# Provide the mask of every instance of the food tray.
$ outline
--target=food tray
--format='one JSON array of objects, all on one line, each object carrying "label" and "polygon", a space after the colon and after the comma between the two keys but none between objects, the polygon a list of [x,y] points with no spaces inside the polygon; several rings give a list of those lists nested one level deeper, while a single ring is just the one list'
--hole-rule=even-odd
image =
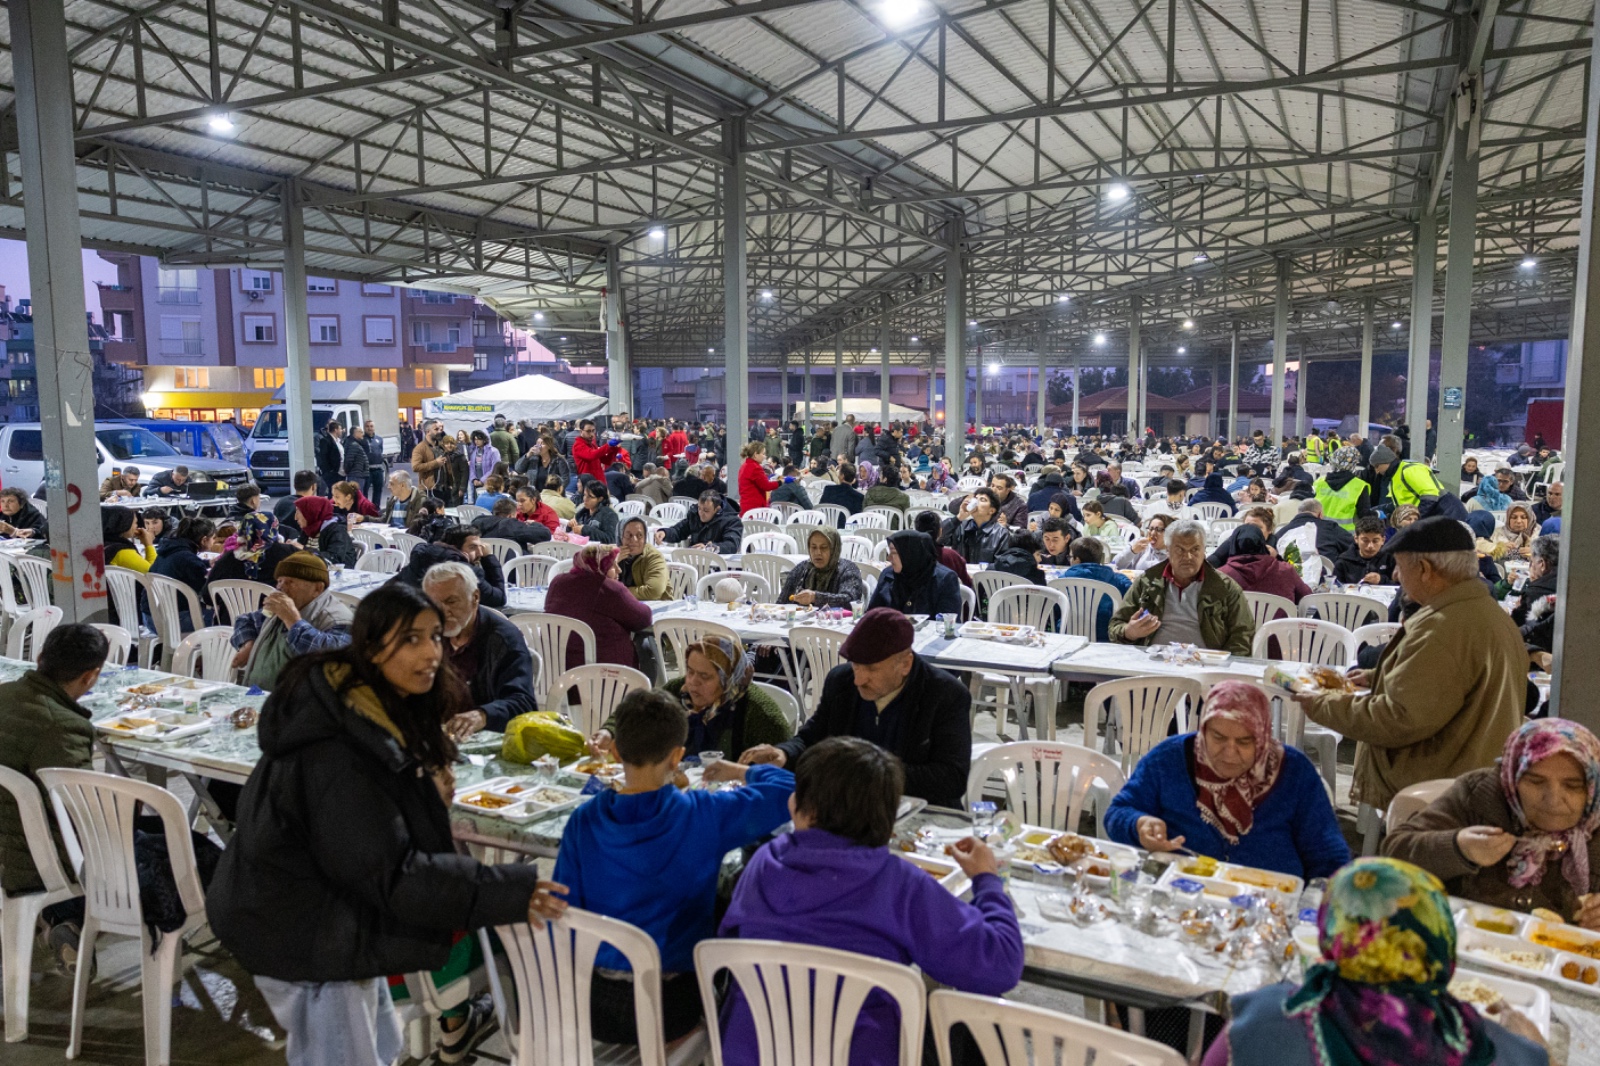
[{"label": "food tray", "polygon": [[1220,667],[1229,664],[1233,657],[1231,653],[1203,648],[1188,648],[1178,652],[1171,644],[1159,644],[1148,647],[1147,653],[1151,659],[1175,665],[1187,665],[1203,667]]},{"label": "food tray", "polygon": [[[491,790],[496,781],[491,781],[458,790],[453,801],[453,806],[477,814],[519,823],[529,821],[545,812],[533,804],[516,801],[509,797],[495,793]],[[496,779],[503,784],[510,779]]]},{"label": "food tray", "polygon": [[1158,883],[1168,886],[1175,879],[1188,878],[1204,885],[1204,896],[1211,900],[1226,899],[1247,892],[1271,893],[1292,901],[1297,900],[1304,886],[1303,880],[1296,876],[1218,861],[1215,874],[1204,876],[1185,872],[1194,863],[1194,859],[1186,858],[1169,864]]},{"label": "food tray", "polygon": [[919,812],[927,806],[927,800],[917,797],[903,796],[898,805],[895,819],[897,823]]},{"label": "food tray", "polygon": [[186,714],[171,711],[152,710],[121,713],[95,722],[95,728],[106,735],[129,739],[168,742],[209,732],[211,728],[211,721],[206,715]]},{"label": "food tray", "polygon": [[[1048,852],[1048,843],[1059,836],[1066,835],[1062,831],[1029,826],[1025,826],[1012,843],[1014,851],[1011,861],[1014,870],[1035,870],[1041,865],[1063,865]],[[1109,857],[1115,854],[1123,854],[1137,858],[1138,849],[1098,838],[1083,837],[1107,858],[1092,860],[1086,872],[1086,879],[1093,887],[1102,887],[1109,882],[1111,868]]]},{"label": "food tray", "polygon": [[540,784],[529,778],[507,778],[490,789],[494,794],[517,800],[537,809],[536,813],[544,814],[573,807],[582,802],[582,794],[577,790],[563,786]]},{"label": "food tray", "polygon": [[[1522,937],[1537,946],[1555,951],[1556,958],[1552,966],[1551,979],[1563,985],[1600,996],[1600,934],[1576,926],[1544,921],[1530,917],[1524,924]],[[1563,972],[1564,968],[1574,970],[1579,976],[1575,978]]]},{"label": "food tray", "polygon": [[206,681],[198,679],[173,677],[155,681],[123,686],[116,689],[119,694],[159,700],[195,698],[231,687],[227,683]]},{"label": "food tray", "polygon": [[[1470,927],[1458,931],[1458,959],[1468,960],[1471,964],[1518,977],[1525,980],[1534,977],[1552,979],[1552,964],[1557,952],[1533,944],[1522,938],[1489,933]],[[1512,952],[1529,955],[1530,964],[1525,966],[1507,960],[1493,952]]]},{"label": "food tray", "polygon": [[1035,627],[1010,625],[980,621],[970,621],[960,626],[959,633],[962,637],[974,639],[993,640],[1005,643],[1025,643],[1031,640],[1036,632]]},{"label": "food tray", "polygon": [[1471,904],[1455,912],[1455,918],[1458,929],[1463,930],[1474,928],[1480,931],[1497,935],[1522,936],[1525,928],[1532,920],[1528,914],[1479,904]]},{"label": "food tray", "polygon": [[936,879],[938,883],[953,895],[960,896],[970,888],[970,881],[958,865],[948,859],[900,851],[896,853],[903,859],[920,868]]}]

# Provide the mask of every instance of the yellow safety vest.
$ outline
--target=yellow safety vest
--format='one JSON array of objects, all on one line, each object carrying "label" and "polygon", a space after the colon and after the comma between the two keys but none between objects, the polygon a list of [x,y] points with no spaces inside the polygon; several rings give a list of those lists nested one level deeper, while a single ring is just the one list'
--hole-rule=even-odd
[{"label": "yellow safety vest", "polygon": [[1321,437],[1315,436],[1309,436],[1304,442],[1304,451],[1308,460],[1317,463],[1322,462],[1325,451],[1325,443]]},{"label": "yellow safety vest", "polygon": [[[1417,506],[1422,498],[1430,496],[1441,496],[1445,491],[1431,469],[1425,464],[1413,461],[1400,461],[1391,481],[1390,490],[1391,499],[1396,507],[1409,505]],[[1411,480],[1413,470],[1426,479],[1424,483],[1414,484]]]},{"label": "yellow safety vest", "polygon": [[1353,478],[1341,489],[1333,490],[1326,477],[1319,477],[1313,484],[1314,495],[1322,507],[1325,518],[1336,522],[1345,530],[1353,532],[1358,504],[1362,493],[1370,490],[1370,486],[1359,477]]}]

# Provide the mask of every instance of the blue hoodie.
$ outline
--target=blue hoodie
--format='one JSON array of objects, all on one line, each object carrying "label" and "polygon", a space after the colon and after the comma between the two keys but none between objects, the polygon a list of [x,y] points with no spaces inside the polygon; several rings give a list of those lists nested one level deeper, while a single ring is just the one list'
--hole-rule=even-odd
[{"label": "blue hoodie", "polygon": [[[749,767],[745,787],[722,792],[682,791],[670,786],[649,793],[623,794],[607,789],[574,811],[564,831],[552,877],[569,888],[570,905],[635,924],[653,937],[660,949],[664,973],[692,973],[694,945],[714,935],[716,886],[721,862],[728,851],[754,843],[790,820],[787,801],[795,786],[792,773],[766,765]],[[617,949],[604,944],[596,957],[596,966],[624,971],[631,967]]]},{"label": "blue hoodie", "polygon": [[[1124,595],[1131,586],[1131,580],[1105,564],[1077,563],[1059,576],[1066,578],[1082,578],[1104,582],[1113,585]],[[1109,639],[1109,622],[1116,607],[1121,604],[1108,599],[1101,602],[1097,615],[1095,641],[1106,643]]]},{"label": "blue hoodie", "polygon": [[[762,848],[747,865],[720,929],[720,936],[784,941],[851,951],[904,964],[917,964],[932,979],[965,992],[1000,996],[1021,981],[1025,948],[1013,908],[997,875],[979,874],[973,881],[973,903],[959,901],[920,868],[892,854],[887,847],[867,847],[817,828],[782,835]],[[875,992],[864,1003],[851,1045],[850,1066],[894,1066],[898,1061],[899,1017],[891,998]],[[755,1031],[742,989],[736,984],[722,1011],[724,1062],[749,1063],[759,1059]]]}]

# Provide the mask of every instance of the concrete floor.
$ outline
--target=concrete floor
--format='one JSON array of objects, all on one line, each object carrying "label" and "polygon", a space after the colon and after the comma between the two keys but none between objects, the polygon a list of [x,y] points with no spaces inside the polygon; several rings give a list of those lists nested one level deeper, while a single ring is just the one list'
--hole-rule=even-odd
[{"label": "concrete floor", "polygon": [[[182,978],[174,994],[172,1053],[173,1065],[276,1066],[285,1062],[283,1035],[249,977],[205,930],[185,953]],[[138,943],[128,938],[102,937],[99,952],[99,977],[89,990],[82,1048],[76,1061],[94,1066],[127,1066],[144,1062]],[[25,1042],[0,1044],[0,1066],[57,1066],[64,1062],[70,1024],[71,980],[57,974],[43,951],[35,955],[29,1037]],[[1082,1017],[1085,1007],[1081,997],[1025,984],[1007,997]],[[472,1062],[508,1063],[504,1038],[497,1031],[480,1048]],[[1064,711],[1057,726],[1059,739],[1076,743],[1083,739],[1078,715]],[[1351,751],[1341,750],[1339,797],[1348,798]],[[996,740],[993,715],[980,714],[974,740]],[[1341,818],[1353,836],[1353,814]],[[186,791],[180,779],[174,782],[176,792]]]}]

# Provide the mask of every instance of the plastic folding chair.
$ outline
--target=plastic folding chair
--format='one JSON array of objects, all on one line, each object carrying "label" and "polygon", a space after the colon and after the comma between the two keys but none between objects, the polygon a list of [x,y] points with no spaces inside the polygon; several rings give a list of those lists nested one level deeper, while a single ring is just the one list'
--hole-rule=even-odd
[{"label": "plastic folding chair", "polygon": [[533,588],[548,584],[550,568],[558,561],[550,557],[538,554],[520,556],[510,562],[504,569],[505,579],[508,585],[524,588]]},{"label": "plastic folding chair", "polygon": [[843,662],[840,650],[847,634],[831,628],[815,626],[795,626],[789,632],[789,646],[794,668],[794,673],[806,719],[815,714],[819,704],[823,682],[828,673]]},{"label": "plastic folding chair", "polygon": [[207,586],[207,591],[213,600],[217,624],[231,624],[243,615],[260,610],[265,598],[274,591],[273,587],[262,582],[235,579],[211,581]]},{"label": "plastic folding chair", "polygon": [[1122,602],[1122,593],[1112,584],[1088,578],[1058,578],[1048,582],[1048,587],[1062,593],[1066,601],[1061,627],[1062,632],[1083,636],[1092,642],[1096,640],[1100,605],[1109,600],[1113,609]]},{"label": "plastic folding chair", "polygon": [[950,1031],[957,1025],[965,1026],[978,1046],[983,1063],[1021,1063],[1029,1061],[1024,1049],[1031,1045],[1034,1063],[1082,1064],[1092,1059],[1097,1066],[1184,1066],[1186,1059],[1178,1052],[1155,1041],[1041,1007],[941,988],[930,994],[928,1002],[933,1038],[940,1066],[951,1066]]},{"label": "plastic folding chair", "polygon": [[480,538],[480,543],[493,552],[496,559],[503,567],[509,564],[523,554],[521,545],[515,541],[505,538]]},{"label": "plastic folding chair", "polygon": [[711,600],[715,598],[715,586],[724,580],[733,579],[743,586],[744,594],[753,597],[757,602],[772,603],[774,595],[772,588],[762,575],[753,571],[743,570],[729,570],[706,574],[699,578],[696,584],[695,594],[702,600]]},{"label": "plastic folding chair", "polygon": [[549,692],[549,681],[565,669],[570,641],[576,638],[582,645],[583,664],[593,663],[596,657],[596,638],[592,627],[580,620],[561,615],[542,613],[537,614],[525,613],[511,617],[511,621],[522,633],[529,648],[538,653],[546,668],[535,680],[534,692],[538,706],[546,706]]},{"label": "plastic folding chair", "polygon": [[186,583],[162,575],[147,574],[150,608],[162,645],[162,669],[170,672],[172,656],[183,635],[182,613],[187,610],[191,629],[204,628],[204,617],[198,594]]},{"label": "plastic folding chair", "polygon": [[847,517],[845,528],[852,530],[868,528],[889,529],[890,525],[888,516],[875,509],[870,508],[860,513]]},{"label": "plastic folding chair", "polygon": [[1002,587],[1032,584],[1019,575],[991,569],[971,572],[972,583],[980,604],[982,617],[988,618],[987,604],[993,593]]},{"label": "plastic folding chair", "polygon": [[871,540],[865,537],[852,534],[841,537],[841,553],[843,558],[856,563],[872,561],[875,555],[875,546]]},{"label": "plastic folding chair", "polygon": [[[1058,742],[1032,740],[998,744],[972,759],[966,794],[969,803],[979,800],[989,779],[998,774],[1002,779],[1009,810],[1019,811],[1026,824],[1077,831],[1086,800],[1098,781],[1104,794],[1113,794],[1125,784],[1126,774],[1111,757],[1082,746]],[[1104,837],[1104,803],[1096,804],[1097,834]]]},{"label": "plastic folding chair", "polygon": [[1275,639],[1279,650],[1278,659],[1310,664],[1343,667],[1349,660],[1349,643],[1354,634],[1343,626],[1319,619],[1305,618],[1288,618],[1268,622],[1257,629],[1252,642],[1252,658],[1268,659],[1269,643]]},{"label": "plastic folding chair", "polygon": [[784,579],[795,564],[779,554],[768,554],[758,551],[748,551],[741,557],[739,569],[760,575],[774,592],[781,589]]},{"label": "plastic folding chair", "polygon": [[712,636],[728,639],[737,648],[742,648],[743,644],[735,630],[722,624],[698,618],[668,615],[653,622],[652,629],[658,650],[659,682],[663,686],[670,680],[684,675],[684,654],[690,645]]},{"label": "plastic folding chair", "polygon": [[651,517],[661,520],[664,524],[671,525],[681,521],[686,517],[688,510],[688,504],[680,500],[655,505],[650,512]]},{"label": "plastic folding chair", "polygon": [[1258,630],[1268,622],[1283,618],[1297,618],[1297,609],[1295,604],[1287,598],[1267,593],[1245,591],[1244,595],[1250,607],[1255,625]]},{"label": "plastic folding chair", "polygon": [[146,588],[148,597],[148,583],[145,579],[145,575],[133,570],[108,564],[105,568],[106,584],[118,624],[138,638],[138,665],[146,669],[151,668],[154,658],[154,649],[160,645],[160,636],[142,624],[138,607],[138,593],[141,587]]},{"label": "plastic folding chair", "polygon": [[620,520],[632,517],[641,517],[648,513],[648,500],[630,497],[614,505]]},{"label": "plastic folding chair", "polygon": [[92,623],[108,640],[107,666],[126,666],[132,645],[132,635],[121,626],[107,623]]},{"label": "plastic folding chair", "polygon": [[380,548],[366,551],[357,562],[354,569],[359,571],[392,574],[397,573],[407,565],[407,555],[396,548]]},{"label": "plastic folding chair", "polygon": [[31,609],[24,612],[13,621],[6,639],[6,654],[10,659],[36,663],[39,650],[48,635],[62,620],[64,613],[61,609],[53,606],[46,606]]},{"label": "plastic folding chair", "polygon": [[758,532],[744,534],[741,543],[741,553],[767,553],[777,555],[789,555],[798,554],[800,550],[792,536],[779,532]]},{"label": "plastic folding chair", "polygon": [[1317,618],[1337,624],[1351,631],[1371,623],[1386,620],[1386,607],[1379,602],[1363,595],[1351,593],[1314,593],[1302,598],[1299,605],[1299,614],[1303,617],[1311,617],[1314,611]]},{"label": "plastic folding chair", "polygon": [[0,765],[0,790],[9,793],[17,808],[28,849],[43,886],[42,891],[13,896],[5,894],[0,909],[0,971],[3,975],[5,1042],[19,1042],[27,1039],[31,964],[33,959],[36,924],[43,909],[82,895],[82,890],[70,877],[60,861],[42,795],[30,778],[15,770]]},{"label": "plastic folding chair", "polygon": [[586,736],[590,736],[602,726],[625,696],[636,690],[646,690],[652,687],[650,679],[640,671],[629,667],[611,664],[590,664],[564,671],[549,686],[550,709],[558,712],[565,709],[578,729]]},{"label": "plastic folding chair", "polygon": [[757,507],[749,510],[742,517],[742,521],[747,524],[752,521],[771,523],[775,526],[780,526],[785,523],[782,512],[772,507]]},{"label": "plastic folding chair", "polygon": [[1204,690],[1197,679],[1174,675],[1138,675],[1100,683],[1090,690],[1084,704],[1085,747],[1095,749],[1102,707],[1109,702],[1112,711],[1106,715],[1107,729],[1105,740],[1108,748],[1114,728],[1121,748],[1119,761],[1124,774],[1130,774],[1133,766],[1152,748],[1166,737],[1174,718],[1179,718],[1178,732],[1189,731],[1189,716],[1198,713]]},{"label": "plastic folding chair", "polygon": [[1359,652],[1366,646],[1384,645],[1392,641],[1402,627],[1399,623],[1379,622],[1359,627],[1350,634],[1347,661],[1352,666],[1357,663]]},{"label": "plastic folding chair", "polygon": [[197,630],[185,636],[177,646],[172,657],[171,672],[182,676],[220,682],[234,682],[235,672],[231,664],[236,652],[231,645],[232,628],[227,626],[215,626]]},{"label": "plastic folding chair", "polygon": [[566,541],[551,540],[538,545],[538,553],[559,560],[573,558],[583,547]]},{"label": "plastic folding chair", "polygon": [[773,684],[756,681],[751,684],[751,689],[759,689],[773,700],[792,730],[797,729],[800,723],[800,704],[794,694]]},{"label": "plastic folding chair", "polygon": [[728,569],[729,561],[717,553],[703,549],[689,548],[681,548],[671,549],[668,557],[671,561],[691,566],[696,572],[697,578]]},{"label": "plastic folding chair", "polygon": [[669,582],[669,594],[672,600],[683,600],[693,593],[696,584],[700,576],[692,565],[674,561],[667,562]]}]

